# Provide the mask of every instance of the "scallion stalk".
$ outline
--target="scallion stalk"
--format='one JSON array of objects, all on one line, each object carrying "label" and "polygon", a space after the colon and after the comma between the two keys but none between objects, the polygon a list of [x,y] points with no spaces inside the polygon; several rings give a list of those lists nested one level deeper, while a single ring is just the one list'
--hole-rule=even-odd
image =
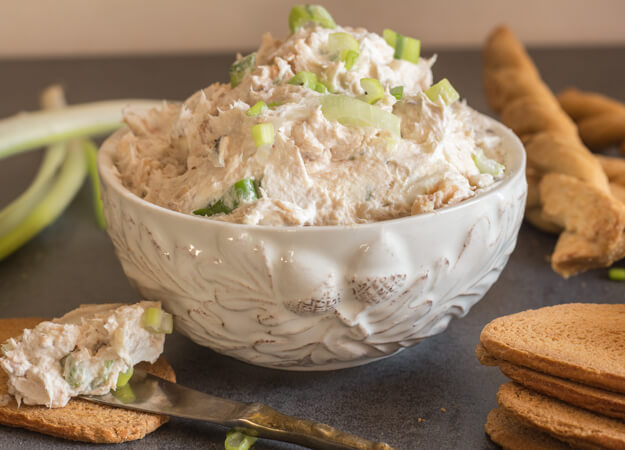
[{"label": "scallion stalk", "polygon": [[15,154],[40,147],[65,141],[76,138],[105,135],[110,133],[121,127],[122,111],[125,107],[131,104],[140,108],[151,108],[159,106],[161,102],[141,100],[114,100],[68,106],[62,109],[53,111],[39,111],[19,114],[5,119],[0,119],[0,159]]},{"label": "scallion stalk", "polygon": [[[45,192],[49,189],[53,179],[66,156],[66,147],[62,144],[55,144],[46,150],[44,157],[37,173],[31,185],[16,199],[3,209],[0,213],[0,236],[2,236],[18,226],[28,215],[45,194]],[[54,85],[44,90],[41,96],[41,105],[44,110],[57,110],[66,106],[63,89],[58,85]]]},{"label": "scallion stalk", "polygon": [[84,144],[87,162],[87,171],[91,181],[94,212],[97,224],[101,229],[106,229],[106,222],[103,211],[103,205],[100,192],[101,192],[98,172],[97,167],[97,158],[98,150],[94,143],[85,140]]},{"label": "scallion stalk", "polygon": [[68,152],[59,174],[48,191],[38,204],[18,226],[0,237],[0,260],[5,258],[19,248],[46,227],[57,219],[69,204],[83,184],[87,171],[86,155],[83,142],[73,141],[68,144]]}]

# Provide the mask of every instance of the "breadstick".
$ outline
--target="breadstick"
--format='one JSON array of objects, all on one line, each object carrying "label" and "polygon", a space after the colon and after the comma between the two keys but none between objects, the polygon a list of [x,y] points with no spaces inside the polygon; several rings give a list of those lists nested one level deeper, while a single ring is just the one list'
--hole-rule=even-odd
[{"label": "breadstick", "polygon": [[625,204],[625,186],[615,183],[610,183],[610,191],[614,197],[618,199],[620,202]]},{"label": "breadstick", "polygon": [[484,51],[485,72],[484,79],[489,103],[501,112],[502,121],[519,135],[525,144],[528,158],[527,172],[529,189],[526,218],[537,227],[550,232],[562,232],[551,259],[553,269],[564,277],[595,267],[604,267],[625,255],[625,206],[611,194],[607,178],[600,163],[580,141],[575,125],[560,106],[555,97],[540,78],[538,71],[518,40],[506,27],[500,27],[491,34],[486,43]]},{"label": "breadstick", "polygon": [[619,143],[625,140],[625,112],[621,113],[606,113],[594,116],[590,116],[582,119],[577,124],[581,138],[587,146],[595,150],[600,150]]},{"label": "breadstick", "polygon": [[567,89],[558,95],[558,101],[567,114],[576,122],[579,129],[579,134],[586,145],[595,150],[600,150],[606,147],[625,141],[625,104],[596,93],[584,92],[574,89]]},{"label": "breadstick", "polygon": [[580,91],[574,88],[569,88],[558,94],[557,98],[561,106],[570,117],[576,122],[587,117],[599,115],[606,113],[625,113],[625,105],[601,94]]},{"label": "breadstick", "polygon": [[599,162],[605,174],[608,178],[610,182],[615,182],[625,187],[625,158],[604,156],[605,155],[595,155],[595,159]]}]

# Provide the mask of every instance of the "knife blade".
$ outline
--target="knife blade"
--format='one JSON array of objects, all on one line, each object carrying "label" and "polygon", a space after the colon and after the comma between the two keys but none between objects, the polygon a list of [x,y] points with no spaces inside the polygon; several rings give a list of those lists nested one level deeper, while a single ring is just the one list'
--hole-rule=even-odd
[{"label": "knife blade", "polygon": [[327,425],[286,415],[262,403],[245,403],[222,398],[191,389],[155,376],[136,368],[132,377],[125,387],[101,396],[81,396],[81,398],[97,403],[134,410],[205,421],[235,429],[252,436],[294,443],[311,448],[344,450],[348,449],[369,450],[392,450],[391,446],[382,442],[373,442],[348,433],[337,430]]}]

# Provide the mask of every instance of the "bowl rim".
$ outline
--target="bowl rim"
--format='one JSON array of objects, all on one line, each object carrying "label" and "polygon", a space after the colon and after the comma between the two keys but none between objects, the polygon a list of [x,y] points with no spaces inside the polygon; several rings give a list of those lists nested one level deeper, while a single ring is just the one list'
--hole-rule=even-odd
[{"label": "bowl rim", "polygon": [[512,168],[510,172],[506,171],[503,179],[472,197],[461,201],[457,204],[440,208],[430,212],[381,221],[357,224],[306,226],[298,225],[280,226],[244,224],[211,220],[201,216],[196,216],[172,210],[144,200],[129,190],[122,184],[120,175],[114,163],[113,155],[117,147],[116,142],[124,133],[128,132],[128,127],[123,127],[112,134],[103,142],[98,153],[97,165],[101,182],[135,205],[182,220],[198,224],[203,223],[207,227],[218,227],[240,231],[261,231],[271,233],[353,232],[358,229],[368,229],[412,222],[417,224],[431,217],[450,214],[468,208],[481,201],[493,196],[520,178],[525,181],[526,154],[523,144],[513,131],[490,116],[477,112],[480,117],[485,120],[489,128],[494,127],[498,136],[502,137],[507,135],[515,145],[511,146],[513,156],[509,158]]}]

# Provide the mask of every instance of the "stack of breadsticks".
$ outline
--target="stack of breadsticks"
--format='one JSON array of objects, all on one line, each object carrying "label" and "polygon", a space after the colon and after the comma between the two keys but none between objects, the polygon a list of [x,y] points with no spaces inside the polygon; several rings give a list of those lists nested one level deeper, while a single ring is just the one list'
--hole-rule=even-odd
[{"label": "stack of breadsticks", "polygon": [[579,137],[577,126],[562,108],[554,95],[542,80],[535,66],[522,45],[506,27],[499,27],[488,37],[483,54],[485,66],[484,77],[487,98],[492,108],[501,114],[502,121],[520,137],[526,147],[528,192],[526,217],[532,224],[546,231],[560,233],[551,261],[553,269],[564,278],[591,268],[606,267],[625,256],[625,206],[611,191],[609,181],[600,161],[590,152]]}]

